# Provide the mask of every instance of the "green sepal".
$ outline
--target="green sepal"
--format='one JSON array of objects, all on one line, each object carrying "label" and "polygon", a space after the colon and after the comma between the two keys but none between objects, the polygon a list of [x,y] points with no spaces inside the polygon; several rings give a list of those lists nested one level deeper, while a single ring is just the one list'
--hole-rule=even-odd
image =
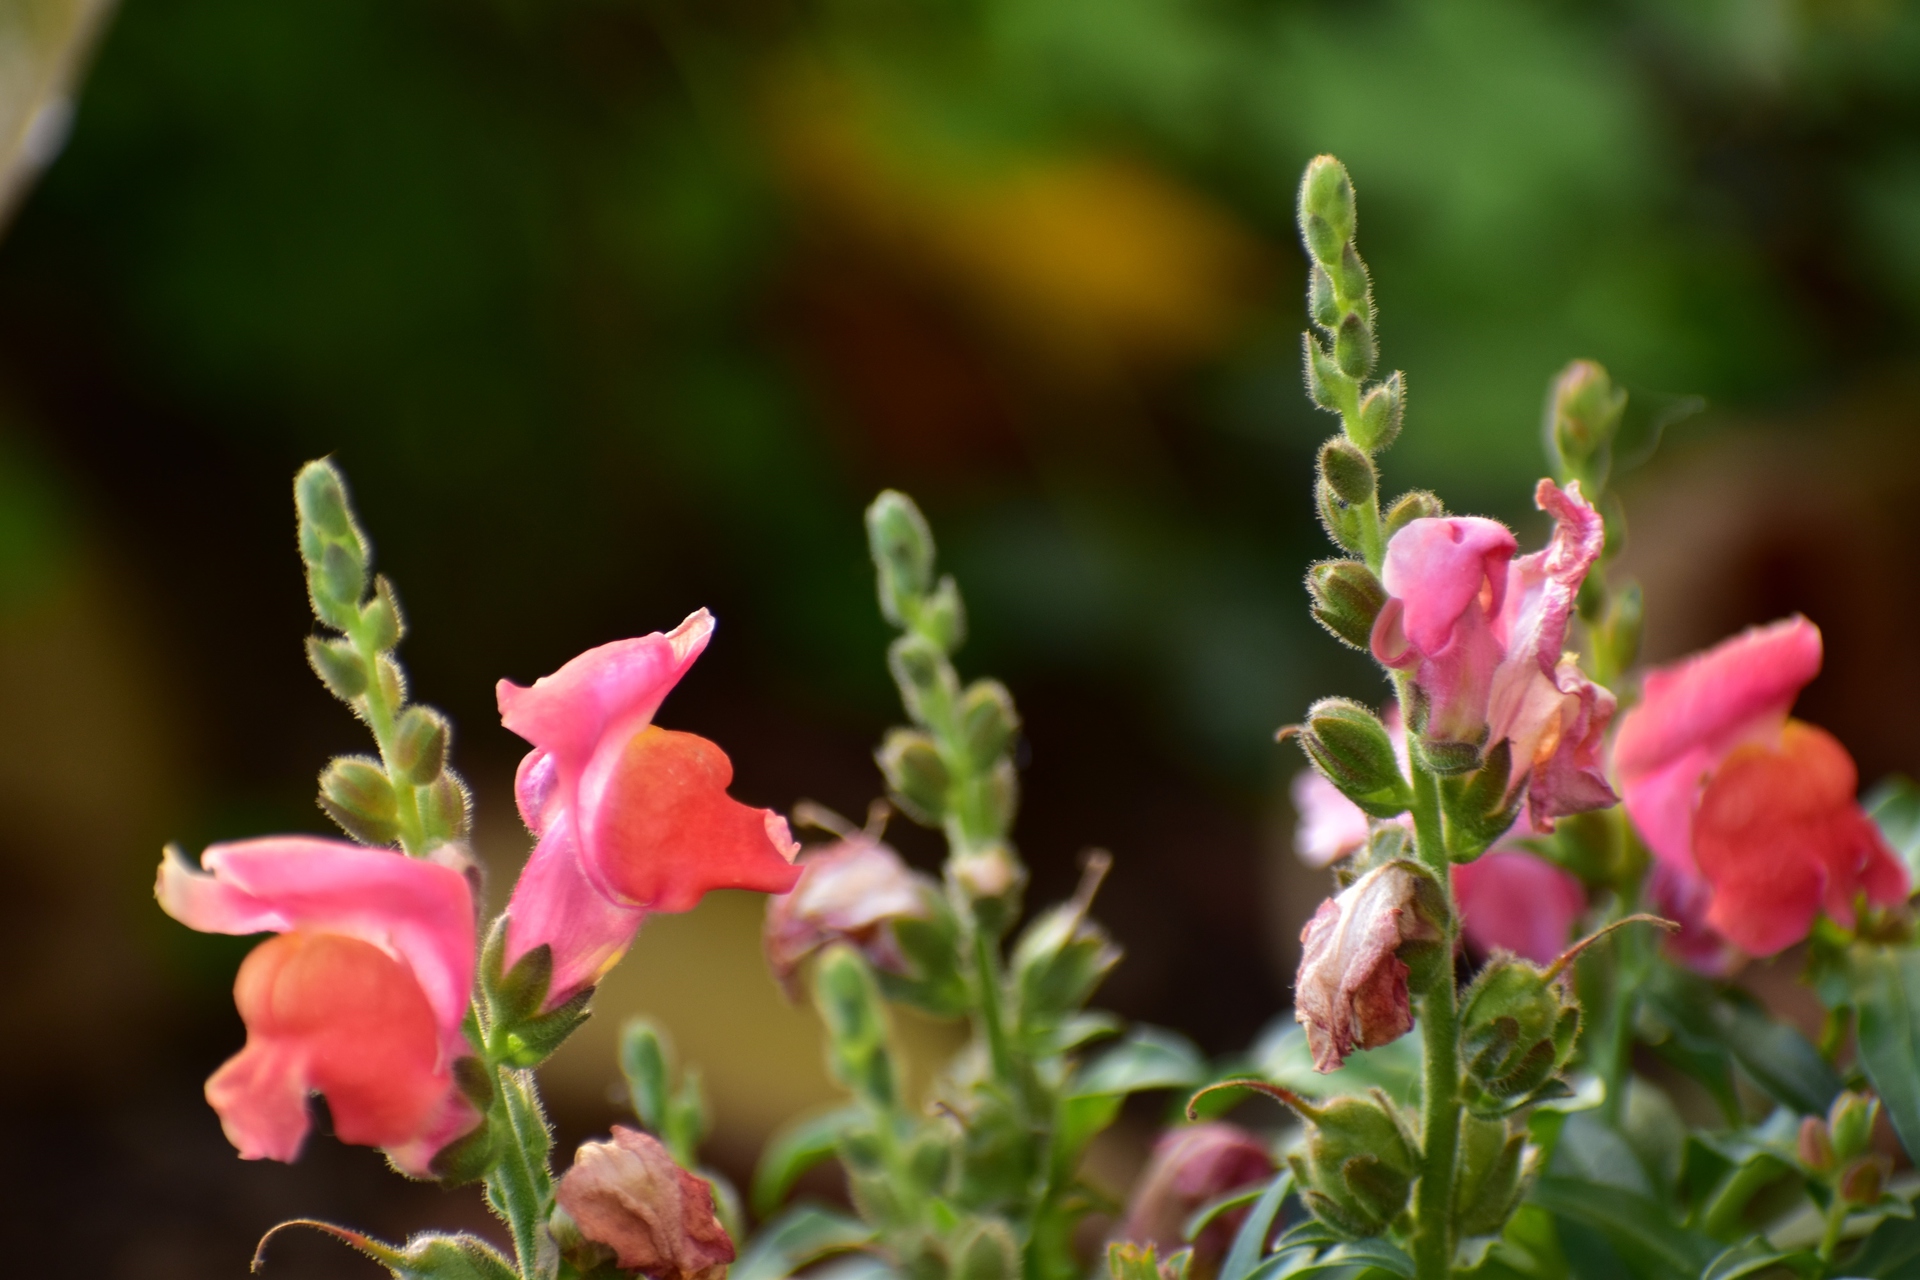
[{"label": "green sepal", "polygon": [[470,823],[471,801],[466,785],[452,770],[443,769],[434,782],[416,792],[420,810],[423,830],[429,846],[459,840],[467,834]]},{"label": "green sepal", "polygon": [[1303,334],[1303,354],[1306,384],[1309,396],[1313,403],[1323,409],[1337,414],[1344,413],[1347,400],[1352,394],[1351,380],[1344,375],[1332,356],[1311,332]]},{"label": "green sepal", "polygon": [[320,776],[318,804],[348,835],[366,845],[391,845],[399,838],[398,805],[393,786],[381,764],[369,756],[345,756],[334,759]]},{"label": "green sepal", "polygon": [[1377,479],[1373,462],[1362,449],[1343,436],[1335,436],[1323,443],[1318,456],[1318,468],[1336,497],[1349,506],[1364,505],[1375,496]]},{"label": "green sepal", "polygon": [[[1484,760],[1482,743],[1428,738],[1417,732],[1410,737],[1411,752],[1428,771],[1446,778],[1471,773],[1481,768]],[[1424,720],[1423,714],[1417,719]]]},{"label": "green sepal", "polygon": [[441,713],[429,707],[414,705],[401,714],[395,728],[394,741],[395,765],[408,780],[418,786],[429,785],[439,777],[446,764],[451,734],[449,723]]},{"label": "green sepal", "polygon": [[1384,588],[1370,569],[1361,561],[1341,559],[1318,562],[1310,568],[1306,579],[1311,601],[1310,611],[1315,620],[1344,644],[1361,651],[1368,651],[1373,625],[1387,598]]},{"label": "green sepal", "polygon": [[1486,753],[1480,767],[1471,774],[1444,776],[1441,781],[1441,798],[1448,853],[1455,862],[1472,861],[1508,831],[1517,817],[1525,797],[1525,786],[1513,786],[1508,797],[1512,755],[1510,740],[1503,739]]},{"label": "green sepal", "polygon": [[988,770],[1008,751],[1019,728],[1019,719],[1010,694],[999,681],[983,678],[968,686],[960,699],[957,712],[960,739],[975,769]]},{"label": "green sepal", "polygon": [[1377,362],[1378,350],[1371,320],[1362,311],[1350,311],[1342,319],[1336,333],[1334,343],[1334,360],[1343,373],[1356,380],[1366,377]]},{"label": "green sepal", "polygon": [[1445,506],[1435,494],[1424,490],[1414,490],[1401,495],[1388,509],[1384,517],[1384,533],[1389,540],[1394,534],[1416,519],[1439,518],[1445,515]]},{"label": "green sepal", "polygon": [[1014,1001],[1014,1018],[1023,1035],[1047,1033],[1081,1008],[1123,955],[1104,928],[1086,918],[1086,903],[1070,902],[1053,907],[1037,916],[1022,932],[1013,949],[1009,965]]},{"label": "green sepal", "polygon": [[1347,424],[1349,437],[1362,449],[1371,454],[1385,450],[1396,440],[1403,424],[1405,408],[1405,386],[1403,373],[1396,371],[1366,392],[1361,398],[1353,420]]},{"label": "green sepal", "polygon": [[1532,1163],[1525,1158],[1527,1147],[1525,1130],[1500,1121],[1468,1116],[1462,1118],[1454,1208],[1458,1236],[1498,1235],[1524,1195]]},{"label": "green sepal", "polygon": [[483,1111],[482,1120],[473,1130],[444,1147],[434,1156],[430,1164],[430,1171],[434,1179],[446,1187],[457,1187],[483,1181],[497,1162],[497,1141],[490,1118]]},{"label": "green sepal", "polygon": [[919,730],[897,727],[888,731],[874,757],[888,785],[890,798],[898,809],[915,822],[929,826],[939,826],[947,811],[951,776],[937,746],[929,735]]},{"label": "green sepal", "polygon": [[305,641],[309,664],[324,686],[339,699],[350,704],[366,692],[369,680],[367,669],[350,640],[326,640],[316,636]]},{"label": "green sepal", "polygon": [[939,893],[931,891],[924,895],[929,909],[925,916],[900,916],[887,925],[906,965],[907,973],[878,970],[875,975],[886,998],[939,1018],[961,1017],[973,1007],[967,980],[958,967],[959,925],[951,907]]},{"label": "green sepal", "polygon": [[1389,818],[1406,811],[1412,801],[1412,788],[1402,774],[1392,740],[1381,720],[1369,709],[1347,698],[1327,698],[1313,704],[1297,735],[1303,749],[1318,771],[1361,809],[1374,817]]},{"label": "green sepal", "polygon": [[329,1234],[386,1267],[397,1280],[520,1280],[519,1274],[496,1250],[474,1236],[432,1233],[417,1236],[404,1246],[392,1246],[363,1234],[333,1224],[307,1219],[297,1219],[279,1223],[259,1241],[251,1269],[257,1273],[263,1269],[266,1246],[276,1234],[290,1227],[306,1227]]},{"label": "green sepal", "polygon": [[979,1219],[963,1232],[952,1251],[951,1280],[1017,1280],[1020,1276],[1020,1251],[1011,1231],[1005,1222],[995,1219]]},{"label": "green sepal", "polygon": [[595,989],[589,986],[546,1013],[517,1023],[505,1033],[502,1061],[516,1068],[530,1068],[546,1060],[590,1015],[590,1001]]},{"label": "green sepal", "polygon": [[488,996],[494,1024],[511,1029],[536,1016],[549,993],[553,968],[551,944],[543,943],[529,950],[489,984]]}]

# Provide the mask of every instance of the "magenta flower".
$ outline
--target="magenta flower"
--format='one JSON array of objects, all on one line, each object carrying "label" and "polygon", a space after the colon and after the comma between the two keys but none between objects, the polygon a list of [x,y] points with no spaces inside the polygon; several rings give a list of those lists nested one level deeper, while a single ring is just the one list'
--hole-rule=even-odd
[{"label": "magenta flower", "polygon": [[1483,957],[1499,949],[1547,965],[1566,949],[1574,924],[1586,910],[1585,894],[1578,879],[1563,869],[1519,848],[1494,849],[1471,863],[1452,867],[1452,881],[1464,937],[1471,948]]},{"label": "magenta flower", "polygon": [[590,649],[526,689],[503,680],[496,689],[504,725],[536,747],[523,759],[515,780],[521,816],[539,839],[509,902],[506,965],[543,943],[552,948],[553,969],[548,1008],[598,981],[625,951],[647,913],[690,911],[709,890],[732,887],[784,894],[801,874],[791,863],[798,850],[783,817],[730,799],[731,764],[718,746],[695,735],[657,728],[651,722],[663,699],[702,652],[712,632],[713,618],[702,609],[669,634],[655,633]]},{"label": "magenta flower", "polygon": [[434,1155],[481,1119],[454,1083],[453,1063],[473,1053],[460,1028],[468,1008],[475,961],[474,909],[465,874],[451,865],[316,837],[273,837],[212,846],[203,854],[203,872],[170,850],[160,869],[155,894],[167,914],[200,931],[238,935],[274,931],[242,964],[235,986],[236,1004],[248,1030],[247,1045],[209,1078],[205,1093],[242,1158],[294,1160],[310,1127],[307,1095],[325,1094],[341,1141],[384,1148],[397,1168],[427,1178]]},{"label": "magenta flower", "polygon": [[1613,756],[1630,818],[1665,869],[1664,895],[1691,908],[1701,924],[1752,955],[1770,955],[1804,938],[1820,910],[1850,926],[1857,897],[1889,905],[1907,897],[1909,876],[1856,800],[1857,771],[1846,749],[1826,731],[1787,718],[1792,702],[1821,665],[1821,634],[1810,621],[1799,616],[1751,630],[1682,662],[1647,674],[1641,703],[1623,719]]},{"label": "magenta flower", "polygon": [[[1120,1238],[1138,1244],[1153,1244],[1171,1254],[1185,1244],[1185,1223],[1202,1207],[1226,1194],[1267,1180],[1277,1168],[1272,1152],[1254,1134],[1225,1122],[1205,1122],[1169,1129],[1155,1143],[1151,1158],[1128,1204]],[[1197,1273],[1210,1275],[1224,1257],[1249,1208],[1219,1214],[1192,1242]]]},{"label": "magenta flower", "polygon": [[1527,805],[1534,830],[1550,830],[1555,817],[1606,806],[1616,800],[1602,773],[1601,744],[1616,703],[1610,693],[1591,682],[1564,649],[1568,625],[1581,584],[1604,545],[1604,523],[1573,482],[1564,490],[1544,478],[1536,488],[1536,504],[1555,518],[1556,529],[1546,548],[1516,560],[1513,534],[1496,521],[1472,516],[1412,520],[1391,539],[1383,565],[1382,582],[1389,596],[1375,623],[1370,645],[1377,660],[1392,668],[1411,671],[1420,706],[1420,731],[1428,740],[1512,745],[1512,788],[1527,779]]}]

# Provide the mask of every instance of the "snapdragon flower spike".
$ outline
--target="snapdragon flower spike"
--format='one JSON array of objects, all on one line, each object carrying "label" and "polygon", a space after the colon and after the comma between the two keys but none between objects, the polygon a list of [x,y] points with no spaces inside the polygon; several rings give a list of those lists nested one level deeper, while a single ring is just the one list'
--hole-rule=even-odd
[{"label": "snapdragon flower spike", "polygon": [[1563,646],[1580,587],[1604,545],[1604,522],[1573,482],[1565,490],[1543,478],[1536,489],[1536,504],[1555,518],[1555,532],[1544,550],[1514,559],[1517,540],[1500,522],[1474,516],[1411,519],[1388,543],[1381,578],[1388,595],[1371,634],[1371,652],[1387,667],[1411,672],[1422,718],[1417,727],[1424,740],[1438,745],[1511,743],[1509,796],[1526,780],[1526,803],[1534,831],[1551,831],[1554,818],[1614,804],[1616,798],[1604,777],[1601,747],[1616,704],[1611,693],[1591,682]]},{"label": "snapdragon flower spike", "polygon": [[1820,910],[1844,925],[1852,925],[1857,898],[1888,906],[1907,898],[1909,876],[1856,800],[1857,770],[1845,748],[1824,730],[1787,718],[1793,699],[1821,667],[1821,637],[1815,624],[1797,616],[1743,633],[1683,662],[1648,673],[1641,703],[1624,718],[1613,757],[1629,816],[1666,871],[1668,897],[1698,902],[1707,887],[1701,923],[1751,955],[1771,955],[1805,938]]},{"label": "snapdragon flower spike", "polygon": [[718,746],[695,735],[662,729],[651,724],[661,702],[706,647],[714,620],[702,609],[671,632],[615,642],[587,651],[526,689],[504,680],[496,688],[504,725],[535,745],[516,773],[516,797],[522,818],[539,839],[510,900],[504,962],[509,968],[538,945],[552,949],[552,978],[544,1008],[552,1009],[598,980],[624,953],[647,913],[690,911],[709,890],[729,887],[784,894],[801,876],[792,861],[798,850],[783,817],[730,799],[731,764]]},{"label": "snapdragon flower spike", "polygon": [[197,931],[238,935],[273,932],[242,964],[235,986],[236,1003],[248,1030],[247,1045],[208,1079],[205,1093],[242,1158],[292,1161],[309,1131],[308,1093],[326,1095],[338,1138],[351,1144],[382,1147],[397,1168],[415,1177],[430,1177],[434,1156],[481,1120],[456,1083],[455,1062],[474,1053],[463,1033],[475,966],[474,909],[466,875],[449,847],[426,860],[317,837],[271,837],[211,846],[196,869],[172,848],[160,866],[155,896],[166,913]]}]

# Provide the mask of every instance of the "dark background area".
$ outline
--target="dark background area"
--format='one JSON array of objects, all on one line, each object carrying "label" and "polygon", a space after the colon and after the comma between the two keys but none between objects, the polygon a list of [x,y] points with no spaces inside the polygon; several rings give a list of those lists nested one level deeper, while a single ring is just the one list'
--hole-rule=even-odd
[{"label": "dark background area", "polygon": [[[1865,777],[1919,768],[1914,432],[1920,415],[1920,13],[1894,0],[1367,0],[720,0],[126,0],[100,40],[65,146],[0,243],[0,849],[0,963],[13,1009],[2,1205],[102,1276],[240,1275],[258,1232],[285,1215],[328,1217],[387,1234],[481,1223],[476,1196],[402,1185],[376,1156],[317,1137],[293,1168],[237,1162],[199,1096],[200,1079],[241,1042],[228,991],[244,942],[195,936],[162,918],[148,895],[160,844],[323,829],[311,779],[359,730],[308,674],[288,481],[302,460],[330,452],[343,467],[414,630],[403,648],[418,696],[453,715],[498,900],[524,847],[507,787],[522,744],[497,725],[492,682],[533,679],[592,643],[669,627],[700,605],[721,619],[714,645],[661,716],[728,749],[744,800],[783,807],[804,796],[857,816],[880,787],[868,752],[896,715],[859,523],[864,502],[890,484],[922,500],[971,607],[963,671],[1006,680],[1025,714],[1030,762],[1018,835],[1040,902],[1067,893],[1086,845],[1118,858],[1098,911],[1130,951],[1104,1002],[1231,1052],[1285,1006],[1296,931],[1321,886],[1290,863],[1285,783],[1300,761],[1271,732],[1325,692],[1381,696],[1372,675],[1307,621],[1300,575],[1325,550],[1309,502],[1313,450],[1333,425],[1299,391],[1302,263],[1291,229],[1294,181],[1311,154],[1334,150],[1354,172],[1387,365],[1407,370],[1411,413],[1385,479],[1542,532],[1528,507],[1545,383],[1573,355],[1604,361],[1649,414],[1691,393],[1710,405],[1624,482],[1654,659],[1798,608],[1827,629],[1830,666],[1800,708],[1853,746]],[[715,1158],[744,1175],[769,1124],[826,1091],[805,1013],[782,1010],[756,955],[758,903],[721,895],[690,917],[653,923],[603,998],[602,1016],[549,1074],[564,1144],[606,1128],[611,1029],[649,1009],[707,1071],[721,1123]],[[374,1274],[322,1240],[277,1243],[275,1275]],[[936,842],[895,823],[902,849],[930,866]]]}]

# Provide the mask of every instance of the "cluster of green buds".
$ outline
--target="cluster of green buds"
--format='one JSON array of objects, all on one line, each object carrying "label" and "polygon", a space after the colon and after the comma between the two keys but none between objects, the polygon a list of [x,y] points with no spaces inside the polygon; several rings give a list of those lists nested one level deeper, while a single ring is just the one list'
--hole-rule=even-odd
[{"label": "cluster of green buds", "polygon": [[965,638],[965,612],[952,576],[935,577],[935,544],[924,516],[906,495],[887,490],[868,508],[867,522],[882,612],[902,633],[889,647],[888,662],[913,726],[890,730],[876,755],[896,807],[915,821],[944,830],[953,854],[948,863],[948,877],[988,926],[1002,929],[1016,916],[1025,873],[1007,839],[1017,807],[1018,785],[1013,753],[1020,725],[1010,694],[998,681],[983,679],[961,688],[950,658]]},{"label": "cluster of green buds", "polygon": [[295,480],[299,548],[305,564],[310,600],[316,619],[337,636],[316,635],[307,640],[308,661],[322,682],[370,728],[379,756],[337,756],[320,775],[318,804],[351,838],[370,845],[399,845],[415,857],[467,835],[469,804],[466,786],[447,765],[451,731],[445,716],[429,706],[407,704],[405,674],[391,654],[404,635],[403,618],[392,586],[384,576],[369,577],[371,549],[352,512],[341,477],[329,460],[305,465]]},{"label": "cluster of green buds", "polygon": [[1368,1096],[1340,1096],[1317,1103],[1289,1093],[1284,1099],[1307,1126],[1305,1141],[1287,1157],[1304,1204],[1317,1219],[1342,1235],[1356,1239],[1379,1235],[1403,1217],[1417,1172],[1419,1145],[1410,1120],[1385,1094],[1377,1090]]},{"label": "cluster of green buds", "polygon": [[1591,360],[1572,360],[1551,384],[1544,416],[1543,432],[1547,458],[1560,484],[1579,483],[1585,497],[1603,512],[1607,536],[1600,563],[1586,576],[1578,603],[1579,615],[1586,626],[1590,650],[1587,664],[1597,682],[1610,686],[1632,665],[1638,654],[1644,613],[1641,587],[1631,580],[1614,589],[1607,586],[1607,566],[1624,549],[1625,529],[1622,507],[1607,491],[1628,397],[1625,390],[1614,385],[1605,367]]},{"label": "cluster of green buds", "polygon": [[1799,1163],[1809,1178],[1826,1190],[1837,1213],[1879,1205],[1885,1197],[1892,1172],[1892,1157],[1872,1149],[1873,1132],[1881,1110],[1880,1100],[1873,1095],[1848,1090],[1837,1095],[1824,1118],[1810,1115],[1802,1120],[1797,1139]]}]

